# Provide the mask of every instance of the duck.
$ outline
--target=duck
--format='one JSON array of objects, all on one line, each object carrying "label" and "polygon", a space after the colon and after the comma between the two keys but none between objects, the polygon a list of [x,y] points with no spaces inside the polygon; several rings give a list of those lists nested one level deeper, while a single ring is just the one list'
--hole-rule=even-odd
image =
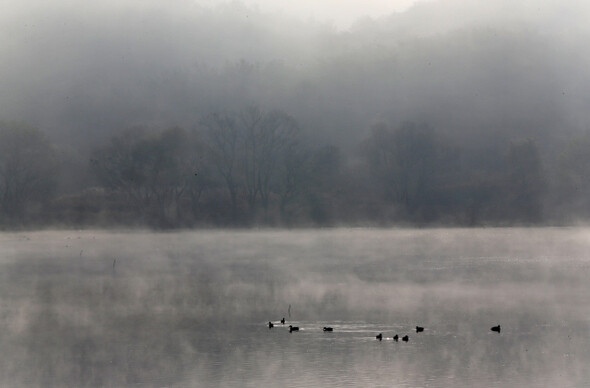
[{"label": "duck", "polygon": [[382,333],[380,333],[376,336],[376,340],[377,338],[380,342],[382,339]]},{"label": "duck", "polygon": [[299,331],[299,327],[295,326],[289,325],[289,331],[290,333],[294,331]]},{"label": "duck", "polygon": [[492,327],[491,330],[492,331],[499,333],[501,332],[501,326],[499,325]]},{"label": "duck", "polygon": [[323,331],[326,332],[332,332],[333,330],[333,328],[331,327],[323,327]]},{"label": "duck", "polygon": [[394,341],[397,342],[398,342],[399,338],[400,337],[396,334],[393,338]]},{"label": "duck", "polygon": [[422,332],[424,331],[424,327],[416,326],[416,328],[415,328],[417,333]]},{"label": "duck", "polygon": [[281,324],[283,324],[284,326],[285,322],[285,318],[284,317],[280,320]]},{"label": "duck", "polygon": [[272,329],[274,326],[274,324],[270,321],[269,320],[268,325],[269,329]]},{"label": "duck", "polygon": [[408,335],[404,335],[406,336],[402,337],[402,341],[407,342],[409,341],[409,339]]}]

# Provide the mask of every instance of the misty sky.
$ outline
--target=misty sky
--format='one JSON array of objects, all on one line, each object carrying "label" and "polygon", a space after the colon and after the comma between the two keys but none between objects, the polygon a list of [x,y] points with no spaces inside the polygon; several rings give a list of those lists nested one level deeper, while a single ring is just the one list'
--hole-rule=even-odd
[{"label": "misty sky", "polygon": [[[432,1],[435,0],[366,0],[362,1],[354,0],[300,0],[296,1],[286,0],[243,0],[245,4],[258,7],[260,10],[277,13],[285,13],[303,19],[308,19],[331,23],[339,29],[345,29],[349,27],[356,21],[364,17],[377,18],[382,17],[397,12],[403,12],[417,2]],[[228,0],[196,0],[197,3],[208,7],[217,6],[228,2]]]},{"label": "misty sky", "polygon": [[383,0],[361,1],[349,0],[302,1],[252,0],[231,3],[220,0],[132,0],[93,2],[54,0],[50,2],[0,0],[0,120],[23,120],[48,132],[91,139],[88,134],[104,133],[103,138],[122,128],[142,124],[164,127],[177,124],[189,128],[204,114],[213,110],[240,109],[251,104],[288,111],[311,133],[357,142],[375,121],[403,122],[408,120],[428,123],[439,129],[498,130],[589,128],[590,118],[585,102],[590,95],[590,53],[587,47],[590,1],[487,0]]}]

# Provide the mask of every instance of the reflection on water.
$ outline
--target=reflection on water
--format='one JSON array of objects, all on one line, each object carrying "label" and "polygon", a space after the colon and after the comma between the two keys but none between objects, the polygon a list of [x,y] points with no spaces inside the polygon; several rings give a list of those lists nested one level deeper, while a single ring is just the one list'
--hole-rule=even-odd
[{"label": "reflection on water", "polygon": [[[219,382],[221,386],[270,386],[282,382],[294,387],[315,386],[452,386],[456,387],[523,386],[579,386],[588,376],[581,358],[588,359],[587,343],[560,343],[564,339],[552,338],[558,328],[532,326],[531,332],[523,334],[513,332],[496,334],[483,327],[479,330],[457,332],[455,327],[445,325],[417,334],[403,325],[392,325],[340,322],[333,333],[324,333],[321,329],[322,322],[297,322],[304,330],[289,335],[288,329],[267,329],[260,325],[249,329],[249,335],[235,342],[235,348],[225,349],[223,360],[226,368],[212,369],[205,375],[208,382]],[[396,342],[391,338],[396,334],[409,334],[409,342]],[[376,333],[384,333],[383,342],[375,339]]]},{"label": "reflection on water", "polygon": [[[488,387],[492,386],[577,387],[590,385],[590,283],[590,229],[362,230],[343,229],[318,231],[192,232],[170,234],[82,232],[48,232],[0,235],[0,386],[93,386],[286,387],[395,386],[404,387]],[[409,342],[393,341],[394,335],[409,335]],[[498,323],[503,326],[500,335],[489,329]],[[426,328],[423,333],[415,333],[416,324]],[[289,324],[302,328],[289,334]],[[324,325],[335,328],[333,332],[323,332]],[[374,337],[383,332],[383,342]]]}]

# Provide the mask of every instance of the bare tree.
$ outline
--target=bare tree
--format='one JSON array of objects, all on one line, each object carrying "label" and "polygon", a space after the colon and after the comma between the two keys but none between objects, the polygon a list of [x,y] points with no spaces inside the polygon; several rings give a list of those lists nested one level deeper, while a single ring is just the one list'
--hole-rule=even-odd
[{"label": "bare tree", "polygon": [[[202,122],[205,129],[206,141],[209,152],[209,157],[218,174],[224,181],[231,200],[233,219],[237,221],[237,204],[240,187],[244,189],[245,198],[248,204],[251,219],[255,216],[260,205],[267,217],[272,197],[279,191],[283,190],[287,187],[278,183],[283,179],[285,156],[296,146],[299,133],[299,129],[296,122],[291,116],[277,110],[266,113],[256,106],[252,106],[236,114],[227,113],[223,114],[218,113],[207,116]],[[282,201],[287,201],[289,194],[283,192],[285,196]],[[287,191],[293,191],[294,180]]]},{"label": "bare tree", "polygon": [[206,191],[213,189],[217,187],[217,183],[214,178],[212,170],[213,167],[207,157],[207,147],[202,138],[201,134],[198,130],[194,130],[189,133],[188,147],[191,149],[187,154],[187,159],[185,163],[187,170],[186,177],[189,178],[186,190],[186,194],[192,214],[193,220],[199,219],[202,214],[201,203],[203,195]]},{"label": "bare tree", "polygon": [[258,123],[258,127],[256,131],[251,134],[256,139],[251,143],[256,145],[256,152],[252,152],[254,156],[252,165],[255,186],[260,196],[262,206],[266,213],[268,211],[271,195],[279,177],[281,160],[284,156],[294,148],[297,142],[298,128],[296,121],[290,116],[281,111],[273,111],[261,117]]},{"label": "bare tree", "polygon": [[385,199],[398,204],[411,213],[428,203],[428,198],[435,184],[437,164],[437,147],[434,130],[425,125],[416,125],[412,123],[405,123],[400,127],[395,129],[383,124],[375,126],[370,136],[363,145],[363,152],[373,175],[382,188]]},{"label": "bare tree", "polygon": [[23,123],[7,122],[0,122],[0,207],[1,211],[11,224],[23,222],[28,205],[32,203],[42,203],[50,199],[56,184],[58,168],[56,153],[43,133],[39,130]]},{"label": "bare tree", "polygon": [[506,188],[507,192],[507,199],[511,218],[527,222],[534,222],[542,219],[542,207],[545,190],[546,185],[538,149],[535,142],[531,139],[527,139],[522,141],[515,141],[510,144],[507,156],[508,167]]},{"label": "bare tree", "polygon": [[310,173],[309,169],[310,154],[299,143],[293,142],[282,154],[280,158],[279,170],[275,184],[273,186],[273,191],[279,196],[279,210],[282,221],[288,223],[291,217],[289,208],[296,202],[297,198],[301,196],[308,181]]},{"label": "bare tree", "polygon": [[104,185],[114,191],[123,195],[127,203],[139,214],[147,215],[151,221],[163,225],[174,224],[181,216],[181,200],[191,183],[193,176],[193,167],[189,156],[190,148],[186,131],[178,127],[174,127],[159,133],[151,133],[143,128],[133,128],[126,130],[120,135],[113,138],[110,144],[95,151],[92,161],[92,169]]},{"label": "bare tree", "polygon": [[260,193],[260,171],[261,157],[260,153],[262,150],[263,140],[262,127],[265,118],[259,108],[254,106],[244,110],[240,116],[240,122],[243,127],[243,133],[242,162],[241,166],[243,171],[244,183],[249,207],[252,215],[256,210],[257,200]]},{"label": "bare tree", "polygon": [[125,130],[118,136],[112,138],[109,144],[96,149],[95,150],[91,159],[91,169],[105,187],[119,193],[125,197],[126,202],[138,212],[148,207],[151,200],[152,195],[151,191],[147,189],[144,163],[141,159],[141,153],[137,152],[140,143],[147,133],[146,129],[142,127],[134,127]]},{"label": "bare tree", "polygon": [[238,171],[239,156],[238,154],[240,137],[236,120],[232,115],[221,113],[214,113],[203,118],[202,123],[205,129],[206,140],[208,157],[217,172],[223,180],[230,197],[231,205],[231,211],[233,222],[237,221],[238,215],[238,196],[239,184]]}]

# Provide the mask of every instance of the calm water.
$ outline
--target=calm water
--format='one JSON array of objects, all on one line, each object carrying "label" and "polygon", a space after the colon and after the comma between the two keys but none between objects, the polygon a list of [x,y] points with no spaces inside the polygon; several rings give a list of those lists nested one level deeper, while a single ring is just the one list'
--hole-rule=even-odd
[{"label": "calm water", "polygon": [[[290,231],[206,231],[158,234],[135,232],[112,233],[92,231],[68,232],[0,233],[0,386],[13,387],[124,387],[333,387],[352,386],[375,387],[584,387],[590,385],[590,229],[577,228],[515,229],[449,229],[417,230],[349,229]],[[393,342],[393,335],[409,335],[409,342]],[[299,326],[301,331],[289,333],[288,324]],[[496,324],[503,326],[500,334],[489,331]],[[415,333],[415,325],[425,326],[424,333]],[[333,327],[335,332],[322,332],[324,325]],[[275,323],[274,329],[267,328],[269,319]],[[383,342],[374,337],[383,332]],[[277,322],[285,316],[287,325]]]}]

